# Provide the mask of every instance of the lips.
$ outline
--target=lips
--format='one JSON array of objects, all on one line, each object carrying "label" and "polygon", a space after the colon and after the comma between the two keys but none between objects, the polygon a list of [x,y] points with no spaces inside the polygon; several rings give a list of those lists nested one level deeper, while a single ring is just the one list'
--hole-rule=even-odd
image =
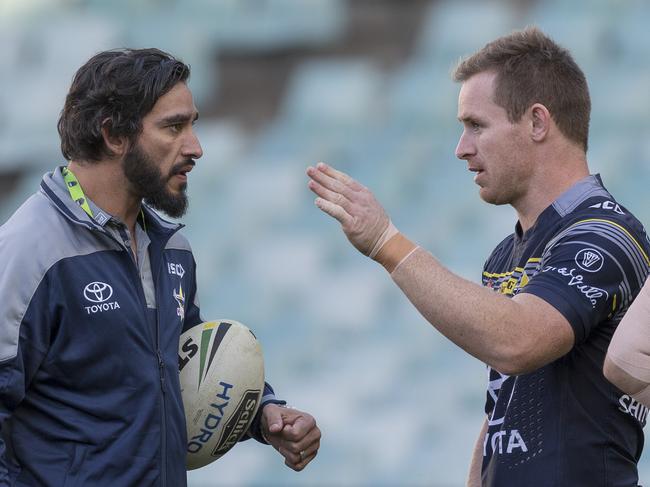
[{"label": "lips", "polygon": [[473,179],[476,184],[478,179],[484,172],[484,170],[478,167],[473,166],[469,166],[468,169],[470,172],[474,172],[475,174]]},{"label": "lips", "polygon": [[177,176],[181,177],[183,179],[187,179],[187,175],[193,168],[195,163],[192,161],[188,162],[186,161],[176,166],[172,169],[170,173],[170,177]]}]

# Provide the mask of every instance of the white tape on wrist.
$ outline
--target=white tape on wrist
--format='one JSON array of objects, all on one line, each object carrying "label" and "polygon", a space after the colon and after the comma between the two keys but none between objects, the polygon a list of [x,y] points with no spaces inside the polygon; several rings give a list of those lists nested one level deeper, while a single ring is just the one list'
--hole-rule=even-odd
[{"label": "white tape on wrist", "polygon": [[387,242],[394,236],[399,232],[390,220],[388,226],[379,238],[375,244],[369,255],[370,258],[373,259],[381,249],[386,242]]},{"label": "white tape on wrist", "polygon": [[416,245],[413,249],[408,252],[397,264],[393,270],[391,272],[391,276],[413,253],[419,249],[421,247]]}]

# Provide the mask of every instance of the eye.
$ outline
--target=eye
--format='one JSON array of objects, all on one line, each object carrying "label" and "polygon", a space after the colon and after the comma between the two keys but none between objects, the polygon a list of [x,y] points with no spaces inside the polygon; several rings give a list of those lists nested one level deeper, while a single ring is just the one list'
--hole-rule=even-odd
[{"label": "eye", "polygon": [[179,133],[181,132],[183,128],[183,124],[179,123],[175,124],[172,124],[168,126],[171,132],[175,133]]},{"label": "eye", "polygon": [[474,121],[472,121],[471,123],[470,121],[470,126],[473,131],[478,131],[481,127],[479,123]]}]

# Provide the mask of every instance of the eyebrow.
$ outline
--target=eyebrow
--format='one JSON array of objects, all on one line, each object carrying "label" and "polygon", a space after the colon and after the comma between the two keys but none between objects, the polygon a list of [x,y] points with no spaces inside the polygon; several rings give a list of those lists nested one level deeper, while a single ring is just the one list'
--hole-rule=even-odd
[{"label": "eyebrow", "polygon": [[467,115],[463,116],[457,117],[457,120],[462,123],[468,123],[477,122],[478,124],[479,120],[474,116],[470,115]]},{"label": "eyebrow", "polygon": [[195,122],[199,117],[199,113],[195,112],[194,114],[175,114],[161,119],[160,122],[161,125],[184,123],[190,121]]}]

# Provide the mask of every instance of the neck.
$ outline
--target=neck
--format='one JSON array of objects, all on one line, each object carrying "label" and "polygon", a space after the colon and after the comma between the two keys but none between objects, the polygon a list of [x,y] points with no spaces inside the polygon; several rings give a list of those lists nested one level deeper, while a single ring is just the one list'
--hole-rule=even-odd
[{"label": "neck", "polygon": [[135,224],[141,208],[141,199],[131,193],[120,164],[119,160],[106,160],[108,161],[89,162],[71,161],[68,166],[69,170],[73,172],[78,180],[86,196],[102,209],[126,224],[131,233],[135,236]]},{"label": "neck", "polygon": [[[584,153],[578,153],[572,158],[567,158],[565,154],[563,158],[558,157],[547,159],[546,164],[542,163],[536,166],[542,168],[531,179],[525,192],[519,200],[511,202],[517,213],[521,227],[524,232],[532,227],[541,213],[565,192],[578,182],[589,175],[589,171]],[[552,162],[559,161],[559,163]]]}]

